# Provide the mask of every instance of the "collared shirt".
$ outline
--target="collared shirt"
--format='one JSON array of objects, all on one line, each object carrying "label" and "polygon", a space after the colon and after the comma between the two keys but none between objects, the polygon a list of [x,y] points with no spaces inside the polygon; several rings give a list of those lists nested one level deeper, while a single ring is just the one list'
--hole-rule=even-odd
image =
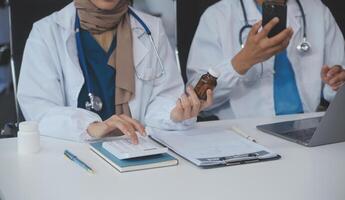
[{"label": "collared shirt", "polygon": [[[299,92],[297,86],[294,71],[292,65],[287,55],[287,51],[285,50],[276,55],[274,65],[275,72],[274,77],[274,103],[275,111],[276,115],[294,114],[298,113],[302,113],[304,112],[302,103]],[[256,3],[256,5],[261,14],[263,11],[262,6]]]}]

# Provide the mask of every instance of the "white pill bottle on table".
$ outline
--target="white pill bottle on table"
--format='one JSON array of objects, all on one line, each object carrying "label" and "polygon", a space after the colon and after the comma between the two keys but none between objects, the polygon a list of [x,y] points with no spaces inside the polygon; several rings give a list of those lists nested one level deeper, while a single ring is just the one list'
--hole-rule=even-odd
[{"label": "white pill bottle on table", "polygon": [[19,125],[19,128],[17,142],[17,148],[18,154],[24,155],[27,154],[33,154],[39,152],[40,148],[40,135],[38,127],[38,123],[33,121],[29,121],[25,122],[21,122]]}]

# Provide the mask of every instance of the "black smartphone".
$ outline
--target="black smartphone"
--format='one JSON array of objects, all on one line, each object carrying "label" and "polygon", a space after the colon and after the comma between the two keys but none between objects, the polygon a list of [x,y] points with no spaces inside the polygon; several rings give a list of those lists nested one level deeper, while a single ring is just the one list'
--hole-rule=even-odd
[{"label": "black smartphone", "polygon": [[266,0],[263,4],[262,9],[263,7],[262,18],[262,26],[264,26],[272,20],[273,18],[278,17],[279,19],[279,23],[272,29],[268,35],[269,38],[273,37],[280,33],[281,32],[286,29],[287,23],[287,9],[286,0]]}]

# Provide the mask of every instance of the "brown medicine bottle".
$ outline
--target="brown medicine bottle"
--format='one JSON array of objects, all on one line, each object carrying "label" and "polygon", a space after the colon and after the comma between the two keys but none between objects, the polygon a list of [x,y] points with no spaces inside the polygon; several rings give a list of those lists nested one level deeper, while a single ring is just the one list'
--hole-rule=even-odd
[{"label": "brown medicine bottle", "polygon": [[214,90],[214,89],[217,85],[217,80],[219,76],[219,73],[212,69],[209,69],[207,73],[201,76],[201,77],[199,81],[195,87],[195,89],[194,89],[197,95],[200,100],[207,100],[207,90]]}]

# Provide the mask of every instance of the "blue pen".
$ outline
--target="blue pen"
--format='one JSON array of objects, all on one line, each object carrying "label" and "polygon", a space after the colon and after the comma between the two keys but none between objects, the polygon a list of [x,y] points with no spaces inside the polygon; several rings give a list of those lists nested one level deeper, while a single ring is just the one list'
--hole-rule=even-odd
[{"label": "blue pen", "polygon": [[95,173],[93,169],[91,168],[86,164],[82,161],[76,156],[67,150],[65,150],[64,153],[65,156],[70,160],[77,164],[81,167],[83,168],[90,173],[94,174]]}]

